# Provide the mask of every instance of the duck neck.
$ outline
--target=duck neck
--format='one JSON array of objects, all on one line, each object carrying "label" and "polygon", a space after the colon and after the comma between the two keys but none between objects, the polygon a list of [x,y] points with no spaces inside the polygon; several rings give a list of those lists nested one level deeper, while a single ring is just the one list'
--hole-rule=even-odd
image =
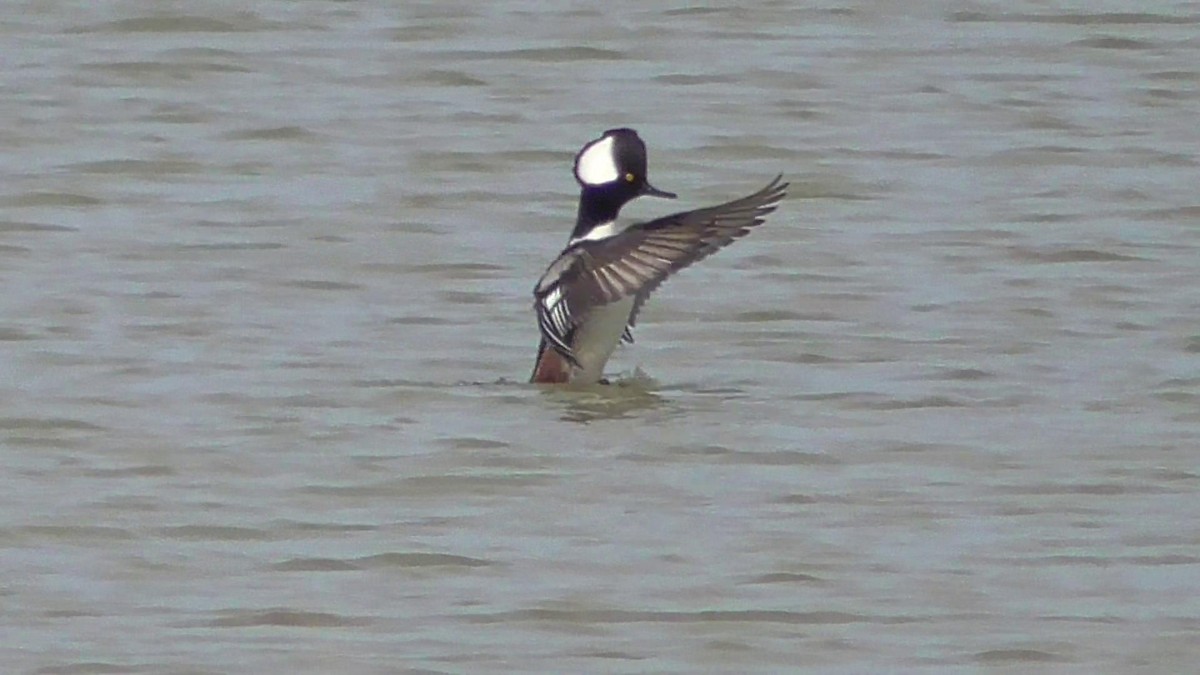
[{"label": "duck neck", "polygon": [[631,198],[626,191],[600,188],[584,188],[581,192],[577,217],[575,227],[571,235],[572,240],[585,237],[594,227],[616,220],[620,210]]}]

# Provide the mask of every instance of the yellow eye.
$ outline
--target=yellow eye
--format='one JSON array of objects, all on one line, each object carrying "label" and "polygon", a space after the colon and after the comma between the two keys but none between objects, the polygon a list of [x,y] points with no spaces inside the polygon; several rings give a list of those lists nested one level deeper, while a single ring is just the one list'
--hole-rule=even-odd
[{"label": "yellow eye", "polygon": [[634,182],[636,176],[632,173],[627,173],[625,176],[625,180],[630,183]]}]

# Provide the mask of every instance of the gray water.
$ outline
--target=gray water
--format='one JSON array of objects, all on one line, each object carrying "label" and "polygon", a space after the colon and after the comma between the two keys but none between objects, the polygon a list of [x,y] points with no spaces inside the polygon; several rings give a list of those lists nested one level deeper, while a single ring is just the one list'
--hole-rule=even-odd
[{"label": "gray water", "polygon": [[[0,17],[0,299],[0,659],[6,673],[569,673],[1192,672],[1200,653],[1200,3],[748,3],[702,10],[675,3],[543,3],[195,2],[20,2]],[[569,392],[527,386],[537,340],[530,288],[566,239],[574,213],[573,152],[609,126],[635,126],[649,143],[651,180],[681,200],[635,202],[627,215],[643,218],[745,195],[782,170],[794,187],[765,228],[667,283],[646,307],[636,337],[609,365],[617,386]]]}]

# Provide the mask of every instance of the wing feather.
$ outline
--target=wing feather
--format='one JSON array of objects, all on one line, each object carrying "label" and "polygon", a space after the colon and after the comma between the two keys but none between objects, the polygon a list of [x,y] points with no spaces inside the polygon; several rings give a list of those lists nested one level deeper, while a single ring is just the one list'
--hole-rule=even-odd
[{"label": "wing feather", "polygon": [[534,290],[540,330],[549,345],[574,364],[579,365],[569,345],[574,332],[591,309],[633,295],[635,302],[625,337],[632,342],[631,328],[643,303],[668,276],[697,262],[746,234],[776,208],[785,195],[787,186],[780,175],[759,191],[745,197],[713,207],[678,213],[636,225],[610,237],[597,240],[581,240],[569,247],[549,268]]}]

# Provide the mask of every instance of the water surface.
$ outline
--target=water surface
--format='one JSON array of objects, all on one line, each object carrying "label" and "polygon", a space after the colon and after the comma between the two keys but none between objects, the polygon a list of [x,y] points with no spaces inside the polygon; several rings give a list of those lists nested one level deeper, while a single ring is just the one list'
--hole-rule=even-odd
[{"label": "water surface", "polygon": [[[1200,272],[1197,6],[1191,3],[977,4],[956,11],[935,3],[689,8],[668,3],[544,7],[539,3],[200,3],[45,3],[5,17],[0,173],[0,515],[0,659],[12,673],[933,672],[1187,672],[1200,656]],[[746,195],[783,170],[793,182],[791,196],[763,229],[665,285],[643,311],[635,343],[609,364],[619,386],[565,393],[526,386],[537,340],[529,290],[569,233],[576,195],[569,164],[578,146],[612,126],[635,126],[649,143],[652,181],[681,200],[633,204],[628,214],[642,218]]]}]

